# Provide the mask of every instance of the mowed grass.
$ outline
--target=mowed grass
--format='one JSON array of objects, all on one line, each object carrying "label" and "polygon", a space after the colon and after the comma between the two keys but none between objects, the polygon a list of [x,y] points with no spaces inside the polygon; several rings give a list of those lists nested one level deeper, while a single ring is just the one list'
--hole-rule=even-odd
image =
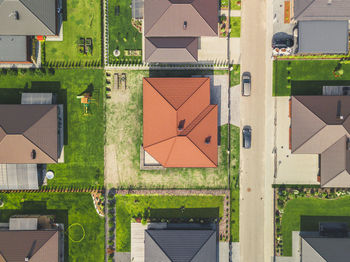
[{"label": "mowed grass", "polygon": [[[131,11],[131,0],[111,0],[108,4],[109,33],[109,62],[112,63],[132,61],[135,62],[141,62],[143,56],[125,56],[124,51],[127,50],[142,50],[142,34],[132,25],[131,21],[132,17]],[[120,52],[120,56],[116,58],[113,54],[114,49],[118,49]]]},{"label": "mowed grass", "polygon": [[[207,218],[212,218],[214,219],[223,216],[223,196],[159,196],[131,195],[127,195],[125,196],[116,196],[116,248],[117,252],[130,252],[131,232],[131,222],[132,218],[141,218],[146,216],[152,218],[161,218],[165,219],[170,218],[182,218],[186,219]],[[182,207],[184,208],[184,213],[179,209]]]},{"label": "mowed grass", "polygon": [[232,87],[240,84],[240,66],[239,64],[235,64],[233,65],[232,66],[233,70],[230,73],[230,87]]},{"label": "mowed grass", "polygon": [[241,17],[230,17],[230,29],[231,27],[230,37],[240,37],[241,27]]},{"label": "mowed grass", "polygon": [[[88,261],[103,261],[104,257],[104,219],[98,216],[95,210],[90,193],[24,193],[0,194],[0,198],[3,202],[4,206],[0,208],[0,222],[5,223],[9,221],[9,217],[13,215],[35,215],[39,214],[44,215],[53,215],[56,223],[63,223],[65,230],[65,261],[69,262]],[[77,223],[82,225],[85,231],[85,236],[82,241],[78,243],[70,240],[68,234],[75,240],[81,239],[82,235],[81,228],[73,226],[68,231],[68,226]]]},{"label": "mowed grass", "polygon": [[350,84],[350,64],[342,64],[342,68],[344,72],[343,76],[336,78],[333,74],[334,69],[336,68],[339,62],[338,60],[317,60],[307,61],[296,60],[292,61],[274,61],[274,68],[273,95],[276,96],[303,95],[322,95],[322,86],[328,85],[333,86],[340,85],[346,86]]},{"label": "mowed grass", "polygon": [[[220,145],[218,148],[218,155],[219,163],[217,168],[170,168],[163,170],[140,170],[140,148],[142,144],[143,109],[142,98],[142,78],[150,75],[154,77],[161,76],[155,72],[137,71],[126,71],[128,86],[127,91],[121,91],[117,96],[118,103],[112,104],[107,104],[107,145],[114,145],[117,157],[118,169],[114,172],[119,172],[120,176],[120,180],[110,181],[110,186],[145,188],[228,188],[227,153],[227,133],[221,131],[228,128],[226,125],[220,127]],[[196,72],[201,75],[203,72]],[[175,70],[171,75],[175,75]],[[193,76],[194,71],[190,72]],[[127,138],[124,137],[127,132]]]},{"label": "mowed grass", "polygon": [[[101,1],[97,0],[65,0],[67,5],[66,14],[66,18],[63,24],[63,41],[45,42],[45,53],[46,63],[61,62],[82,62],[83,66],[87,62],[101,62],[102,49],[101,45],[102,41],[101,24],[102,26],[101,7]],[[81,37],[84,38],[92,38],[92,42],[93,48],[92,55],[84,55],[79,52],[78,42]]]},{"label": "mowed grass", "polygon": [[[104,163],[104,128],[105,124],[104,115],[104,75],[103,70],[93,70],[78,69],[74,70],[56,70],[54,75],[43,73],[39,73],[42,71],[27,71],[14,74],[8,71],[7,75],[1,75],[0,88],[0,103],[21,104],[21,92],[49,92],[56,93],[58,97],[58,103],[64,105],[65,117],[64,126],[65,130],[64,153],[64,163],[47,165],[47,169],[55,172],[55,178],[48,181],[48,185],[63,186],[74,186],[83,187],[103,185]],[[89,108],[89,115],[85,116],[83,106],[77,96],[85,91],[92,92],[92,102]]]},{"label": "mowed grass", "polygon": [[231,1],[230,6],[231,4],[231,10],[240,10],[241,8],[241,0],[220,0],[220,7],[228,8],[229,2],[230,1]]},{"label": "mowed grass", "polygon": [[287,202],[282,218],[282,225],[281,229],[283,242],[283,254],[286,256],[292,256],[292,231],[318,231],[319,222],[346,222],[350,226],[350,197],[346,196],[339,199],[328,200],[324,199],[306,198],[301,198],[290,200]]}]

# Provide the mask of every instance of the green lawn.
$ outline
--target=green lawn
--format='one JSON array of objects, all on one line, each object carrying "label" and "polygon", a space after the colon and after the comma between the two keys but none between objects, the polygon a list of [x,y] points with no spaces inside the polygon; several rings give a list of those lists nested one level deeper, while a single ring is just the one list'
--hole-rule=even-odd
[{"label": "green lawn", "polygon": [[[241,8],[241,0],[230,0],[231,1],[230,6],[231,4],[231,10],[240,10]],[[220,2],[220,7],[223,8],[228,8],[229,0],[222,0]]]},{"label": "green lawn", "polygon": [[238,64],[234,64],[233,66],[232,64],[233,69],[230,73],[230,87],[232,87],[240,84],[240,65]]},{"label": "green lawn", "polygon": [[[143,56],[126,56],[124,52],[126,50],[142,50],[142,34],[132,25],[131,21],[132,17],[131,10],[131,0],[111,0],[108,4],[109,31],[109,63],[130,62],[141,62]],[[120,56],[116,58],[113,54],[114,49],[118,49],[120,52]]]},{"label": "green lawn", "polygon": [[[54,75],[37,71],[21,71],[17,74],[12,70],[5,70],[1,71],[0,92],[0,103],[20,104],[20,94],[23,92],[52,92],[58,94],[58,103],[64,104],[65,118],[64,124],[65,128],[65,138],[64,153],[65,163],[48,165],[48,169],[55,171],[55,178],[49,181],[49,185],[70,186],[90,186],[103,185],[104,163],[104,128],[105,124],[104,117],[104,74],[102,70],[92,70],[78,69],[74,70],[56,70]],[[85,117],[83,107],[76,97],[86,90],[92,93],[93,100],[89,110],[90,114]],[[2,72],[7,72],[6,76]]]},{"label": "green lawn", "polygon": [[[101,24],[102,24],[101,9],[101,1],[97,0],[64,0],[67,6],[65,15],[66,19],[63,23],[63,41],[53,42],[45,42],[45,56],[46,62],[48,65],[59,62],[81,62],[83,66],[87,63],[95,62],[101,63],[102,49],[101,45],[102,41]],[[78,43],[80,38],[92,38],[92,55],[85,55],[79,52]]]},{"label": "green lawn", "polygon": [[335,69],[339,62],[338,60],[320,60],[306,61],[297,60],[293,61],[274,61],[274,72],[273,95],[276,96],[303,95],[322,95],[322,87],[325,85],[350,85],[350,64],[343,64],[342,67],[344,73],[342,77],[336,78],[333,74],[333,70]]},{"label": "green lawn", "polygon": [[[132,218],[140,217],[162,219],[172,218],[192,219],[201,218],[215,218],[222,217],[223,213],[223,196],[155,196],[128,195],[124,196],[116,196],[116,248],[117,252],[130,252],[130,230]],[[184,206],[184,213],[179,209]]]},{"label": "green lawn", "polygon": [[281,229],[283,242],[283,255],[288,256],[292,256],[292,231],[318,231],[318,226],[319,222],[327,222],[331,221],[335,222],[346,222],[350,224],[350,197],[346,196],[339,199],[328,200],[324,199],[301,198],[290,200],[287,202],[282,218],[282,225]]},{"label": "green lawn", "polygon": [[231,27],[230,37],[240,37],[241,27],[241,17],[230,17],[230,29]]},{"label": "green lawn", "polygon": [[73,242],[68,238],[68,234],[75,239],[80,239],[82,231],[77,228],[72,227],[65,235],[65,261],[75,262],[82,261],[103,261],[104,257],[104,219],[98,216],[94,208],[90,193],[15,193],[13,194],[0,194],[0,199],[4,202],[4,206],[0,208],[0,222],[8,222],[10,216],[21,214],[30,214],[55,215],[55,222],[64,224],[65,230],[67,230],[69,225],[76,223],[80,223],[83,227],[85,231],[85,238],[79,243]]}]

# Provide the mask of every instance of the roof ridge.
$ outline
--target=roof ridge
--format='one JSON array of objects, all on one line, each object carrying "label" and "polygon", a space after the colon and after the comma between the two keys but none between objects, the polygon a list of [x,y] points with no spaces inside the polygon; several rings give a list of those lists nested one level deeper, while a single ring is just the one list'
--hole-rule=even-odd
[{"label": "roof ridge", "polygon": [[45,116],[55,108],[56,107],[52,107],[47,111],[29,126],[28,125],[27,129],[26,129],[21,133],[23,134],[29,130],[31,128],[37,123]]},{"label": "roof ridge", "polygon": [[193,256],[190,260],[189,262],[193,261],[193,260],[195,257],[199,252],[202,248],[208,241],[212,236],[215,232],[216,231],[212,231],[212,232],[206,240],[206,242],[205,240],[201,246]]},{"label": "roof ridge", "polygon": [[197,38],[194,38],[185,48],[190,55],[196,60],[199,58],[194,57],[194,56],[188,48]]},{"label": "roof ridge", "polygon": [[[21,0],[18,1],[21,2],[24,7],[38,19],[41,23],[43,25],[48,29],[51,33],[56,34],[56,32],[54,32],[40,19],[27,5]],[[56,15],[56,12],[55,13]]]},{"label": "roof ridge", "polygon": [[196,11],[199,15],[205,22],[213,32],[215,34],[217,34],[208,22],[202,15],[198,10],[199,9],[195,8],[194,3],[196,1],[194,1],[191,3],[190,4]]},{"label": "roof ridge", "polygon": [[162,140],[149,145],[145,147],[143,147],[144,149],[152,146],[157,144],[162,143],[173,138],[176,138],[178,136],[176,135],[171,137],[170,137]]},{"label": "roof ridge", "polygon": [[169,153],[165,162],[165,164],[167,164],[173,150],[174,146],[176,142],[177,136],[173,137],[175,138],[173,142],[169,151]]},{"label": "roof ridge", "polygon": [[208,157],[208,155],[198,147],[198,146],[190,137],[186,136],[186,138],[188,138],[192,143],[199,151],[203,153],[208,160],[214,164],[214,166],[216,166],[218,165],[214,163],[210,157]]},{"label": "roof ridge", "polygon": [[169,8],[171,5],[172,7],[172,3],[168,0],[166,0],[170,3],[169,5],[158,18],[158,19],[155,20],[152,25],[147,32],[144,32],[145,37],[149,31],[151,31],[154,26],[160,19]]},{"label": "roof ridge", "polygon": [[152,240],[156,243],[160,250],[162,250],[162,251],[167,258],[168,258],[171,262],[172,260],[160,245],[153,237],[150,233],[149,235],[149,230],[146,230],[147,233]]},{"label": "roof ridge", "polygon": [[[215,105],[209,104],[206,108],[199,113],[192,121],[192,122],[188,124],[186,128],[178,135],[182,136],[186,136],[191,133],[192,130],[208,115],[215,107]],[[196,122],[199,118],[201,118],[200,121]],[[192,125],[193,123],[193,127]]]},{"label": "roof ridge", "polygon": [[45,152],[45,150],[44,150],[29,138],[24,134],[22,134],[22,136],[32,143],[34,145],[42,151],[40,152],[42,152],[50,158],[55,162],[57,162],[57,160],[53,159],[50,155]]},{"label": "roof ridge", "polygon": [[[205,81],[203,81],[203,82],[190,96],[180,105],[176,111],[177,111],[192,97],[205,83],[209,80],[210,82],[210,78],[208,77],[204,77]],[[210,92],[210,89],[209,90]]]},{"label": "roof ridge", "polygon": [[154,86],[147,80],[149,78],[144,78],[153,88],[165,101],[167,101],[168,104],[173,108],[174,108],[175,112],[176,111],[178,110],[171,104],[167,98],[160,93],[158,89]]},{"label": "roof ridge", "polygon": [[296,148],[294,149],[292,153],[296,151],[302,147],[304,145],[312,138],[316,136],[321,130],[325,129],[328,125],[326,125],[324,126],[316,132],[311,136],[303,143]]},{"label": "roof ridge", "polygon": [[[154,46],[156,47],[149,55],[147,59],[151,59],[149,58],[154,54],[157,49],[157,48],[154,44],[149,38],[152,38],[150,37],[145,37],[145,42],[148,41]],[[145,44],[146,46],[146,43]]]},{"label": "roof ridge", "polygon": [[[41,247],[37,249],[35,253],[32,254],[29,260],[30,261],[35,255],[36,254],[37,254],[39,250],[41,250],[42,247],[50,240],[58,233],[58,231],[54,231],[56,232],[42,244]],[[52,231],[50,230],[49,230],[47,231]]]},{"label": "roof ridge", "polygon": [[312,0],[298,15],[293,18],[296,19],[304,13],[316,0]]}]

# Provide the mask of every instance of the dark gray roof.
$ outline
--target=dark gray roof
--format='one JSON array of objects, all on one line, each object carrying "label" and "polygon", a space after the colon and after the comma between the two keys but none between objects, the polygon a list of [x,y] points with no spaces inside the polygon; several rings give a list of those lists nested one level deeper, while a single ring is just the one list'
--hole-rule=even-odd
[{"label": "dark gray roof", "polygon": [[[144,32],[146,37],[166,37],[164,36],[181,37],[208,36],[216,36],[218,32],[218,0],[147,0],[144,4]],[[184,30],[184,23],[186,20],[187,26]]]},{"label": "dark gray roof", "polygon": [[299,21],[299,53],[341,53],[343,54],[348,53],[348,21]]},{"label": "dark gray roof", "polygon": [[0,35],[56,35],[56,17],[57,13],[56,8],[56,0],[0,0]]},{"label": "dark gray roof", "polygon": [[350,255],[350,238],[339,238],[317,237],[302,237],[301,250],[301,261],[314,262],[348,262]]},{"label": "dark gray roof", "polygon": [[297,20],[350,20],[350,0],[294,0],[294,18]]},{"label": "dark gray roof", "polygon": [[26,36],[10,36],[0,35],[0,61],[3,62],[24,62],[28,60],[27,47],[27,40]]},{"label": "dark gray roof", "polygon": [[216,232],[213,230],[145,230],[145,262],[215,262],[217,258],[216,253]]},{"label": "dark gray roof", "polygon": [[150,38],[145,38],[145,58],[146,62],[196,62],[198,57],[198,38],[192,37],[181,37],[176,38],[172,37],[152,37]]}]

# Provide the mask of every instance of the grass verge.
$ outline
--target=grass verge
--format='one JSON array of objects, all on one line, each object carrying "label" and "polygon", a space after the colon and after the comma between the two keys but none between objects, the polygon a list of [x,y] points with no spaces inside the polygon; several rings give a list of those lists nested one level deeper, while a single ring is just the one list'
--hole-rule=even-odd
[{"label": "grass verge", "polygon": [[230,27],[231,31],[230,33],[230,37],[240,37],[241,27],[241,17],[230,17]]}]

